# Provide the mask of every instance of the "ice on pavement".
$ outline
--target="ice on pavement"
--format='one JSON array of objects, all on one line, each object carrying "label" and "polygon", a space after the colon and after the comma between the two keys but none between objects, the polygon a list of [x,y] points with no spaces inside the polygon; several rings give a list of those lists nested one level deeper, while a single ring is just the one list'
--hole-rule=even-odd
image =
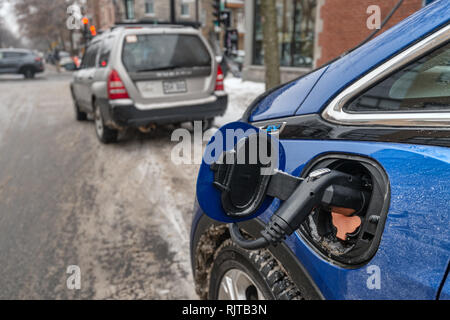
[{"label": "ice on pavement", "polygon": [[242,79],[236,78],[230,76],[225,79],[225,90],[227,91],[229,98],[228,109],[224,116],[220,117],[217,117],[215,122],[216,126],[220,127],[226,124],[240,119],[242,115],[250,104],[254,99],[265,91],[265,83],[260,83],[248,81],[243,81]]}]

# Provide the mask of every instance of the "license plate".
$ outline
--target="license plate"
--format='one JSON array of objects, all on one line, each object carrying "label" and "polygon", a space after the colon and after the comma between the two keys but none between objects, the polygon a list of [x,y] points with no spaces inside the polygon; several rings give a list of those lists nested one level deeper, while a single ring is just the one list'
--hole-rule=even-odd
[{"label": "license plate", "polygon": [[164,93],[166,94],[181,93],[187,92],[186,80],[178,80],[176,81],[164,81],[163,84]]}]

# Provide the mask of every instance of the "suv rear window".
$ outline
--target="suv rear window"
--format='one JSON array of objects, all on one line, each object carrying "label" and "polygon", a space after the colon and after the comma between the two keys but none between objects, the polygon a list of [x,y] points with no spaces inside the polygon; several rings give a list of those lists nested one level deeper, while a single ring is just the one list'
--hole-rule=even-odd
[{"label": "suv rear window", "polygon": [[123,51],[123,62],[128,72],[142,72],[202,66],[211,66],[211,57],[203,42],[199,37],[194,35],[166,34],[159,34],[155,35],[130,35],[126,36]]}]

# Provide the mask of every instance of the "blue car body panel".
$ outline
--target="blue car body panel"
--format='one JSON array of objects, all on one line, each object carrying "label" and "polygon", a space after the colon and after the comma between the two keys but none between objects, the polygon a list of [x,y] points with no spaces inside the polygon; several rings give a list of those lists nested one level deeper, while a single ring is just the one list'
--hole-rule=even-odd
[{"label": "blue car body panel", "polygon": [[[386,143],[319,141],[300,141],[290,140],[281,142],[286,153],[285,171],[294,175],[299,175],[306,164],[321,154],[333,152],[367,156],[378,161],[385,168],[391,183],[391,204],[380,247],[371,261],[364,267],[353,269],[344,268],[332,263],[312,249],[298,234],[294,234],[285,241],[305,267],[325,298],[330,299],[436,299],[439,286],[444,276],[450,254],[449,212],[441,208],[448,208],[450,203],[450,152],[449,148]],[[369,266],[376,266],[380,268],[381,282],[381,289],[368,289]],[[278,208],[280,202],[276,200],[259,218],[266,223]],[[195,217],[193,230],[203,211],[198,209]],[[212,199],[217,195],[211,194]]]},{"label": "blue car body panel", "polygon": [[324,67],[319,69],[276,90],[272,93],[261,100],[253,111],[250,120],[251,122],[288,116],[294,114],[301,104],[308,96],[310,92],[315,85],[317,83],[328,67]]},{"label": "blue car body panel", "polygon": [[[442,281],[450,254],[450,218],[448,210],[442,211],[442,208],[449,208],[450,200],[450,150],[446,148],[384,143],[320,141],[282,141],[286,154],[286,172],[297,175],[301,172],[304,166],[314,158],[324,153],[346,153],[367,156],[378,161],[385,168],[391,183],[391,202],[388,217],[379,250],[366,267],[352,270],[339,267],[321,257],[297,235],[291,236],[287,241],[288,245],[307,269],[327,299],[435,299],[439,285]],[[381,290],[369,290],[366,283],[369,276],[367,266],[379,266],[381,273]],[[275,203],[261,218],[267,222],[279,206]]]},{"label": "blue car body panel", "polygon": [[[380,246],[374,257],[364,266],[352,269],[339,266],[320,254],[303,240],[299,234],[294,234],[287,239],[286,243],[306,269],[325,298],[332,299],[448,299],[450,295],[450,285],[447,279],[438,298],[438,290],[444,279],[450,256],[450,154],[450,148],[431,146],[422,146],[381,142],[309,140],[281,140],[285,154],[284,171],[297,176],[312,159],[326,153],[352,154],[377,160],[387,173],[391,187],[390,206]],[[374,68],[441,26],[450,22],[450,2],[445,0],[435,2],[341,59],[277,90],[261,100],[252,111],[249,121],[261,121],[297,115],[320,113],[330,100],[349,85]],[[381,278],[381,289],[371,289],[367,286],[370,265],[379,267]],[[258,218],[267,223],[280,204],[276,199]],[[192,230],[193,238],[199,219],[204,213],[197,205]],[[217,199],[217,194],[210,199]]]}]

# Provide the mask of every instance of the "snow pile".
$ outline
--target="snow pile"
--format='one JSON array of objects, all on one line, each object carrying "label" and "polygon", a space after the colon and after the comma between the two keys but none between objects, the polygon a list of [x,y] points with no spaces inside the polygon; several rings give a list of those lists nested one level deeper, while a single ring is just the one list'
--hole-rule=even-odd
[{"label": "snow pile", "polygon": [[241,79],[228,76],[225,80],[225,90],[227,91],[229,99],[228,107],[227,111],[223,117],[216,118],[215,125],[221,127],[227,123],[235,121],[240,119],[242,115],[254,99],[265,91],[265,83],[260,83],[248,81],[244,81]]}]

